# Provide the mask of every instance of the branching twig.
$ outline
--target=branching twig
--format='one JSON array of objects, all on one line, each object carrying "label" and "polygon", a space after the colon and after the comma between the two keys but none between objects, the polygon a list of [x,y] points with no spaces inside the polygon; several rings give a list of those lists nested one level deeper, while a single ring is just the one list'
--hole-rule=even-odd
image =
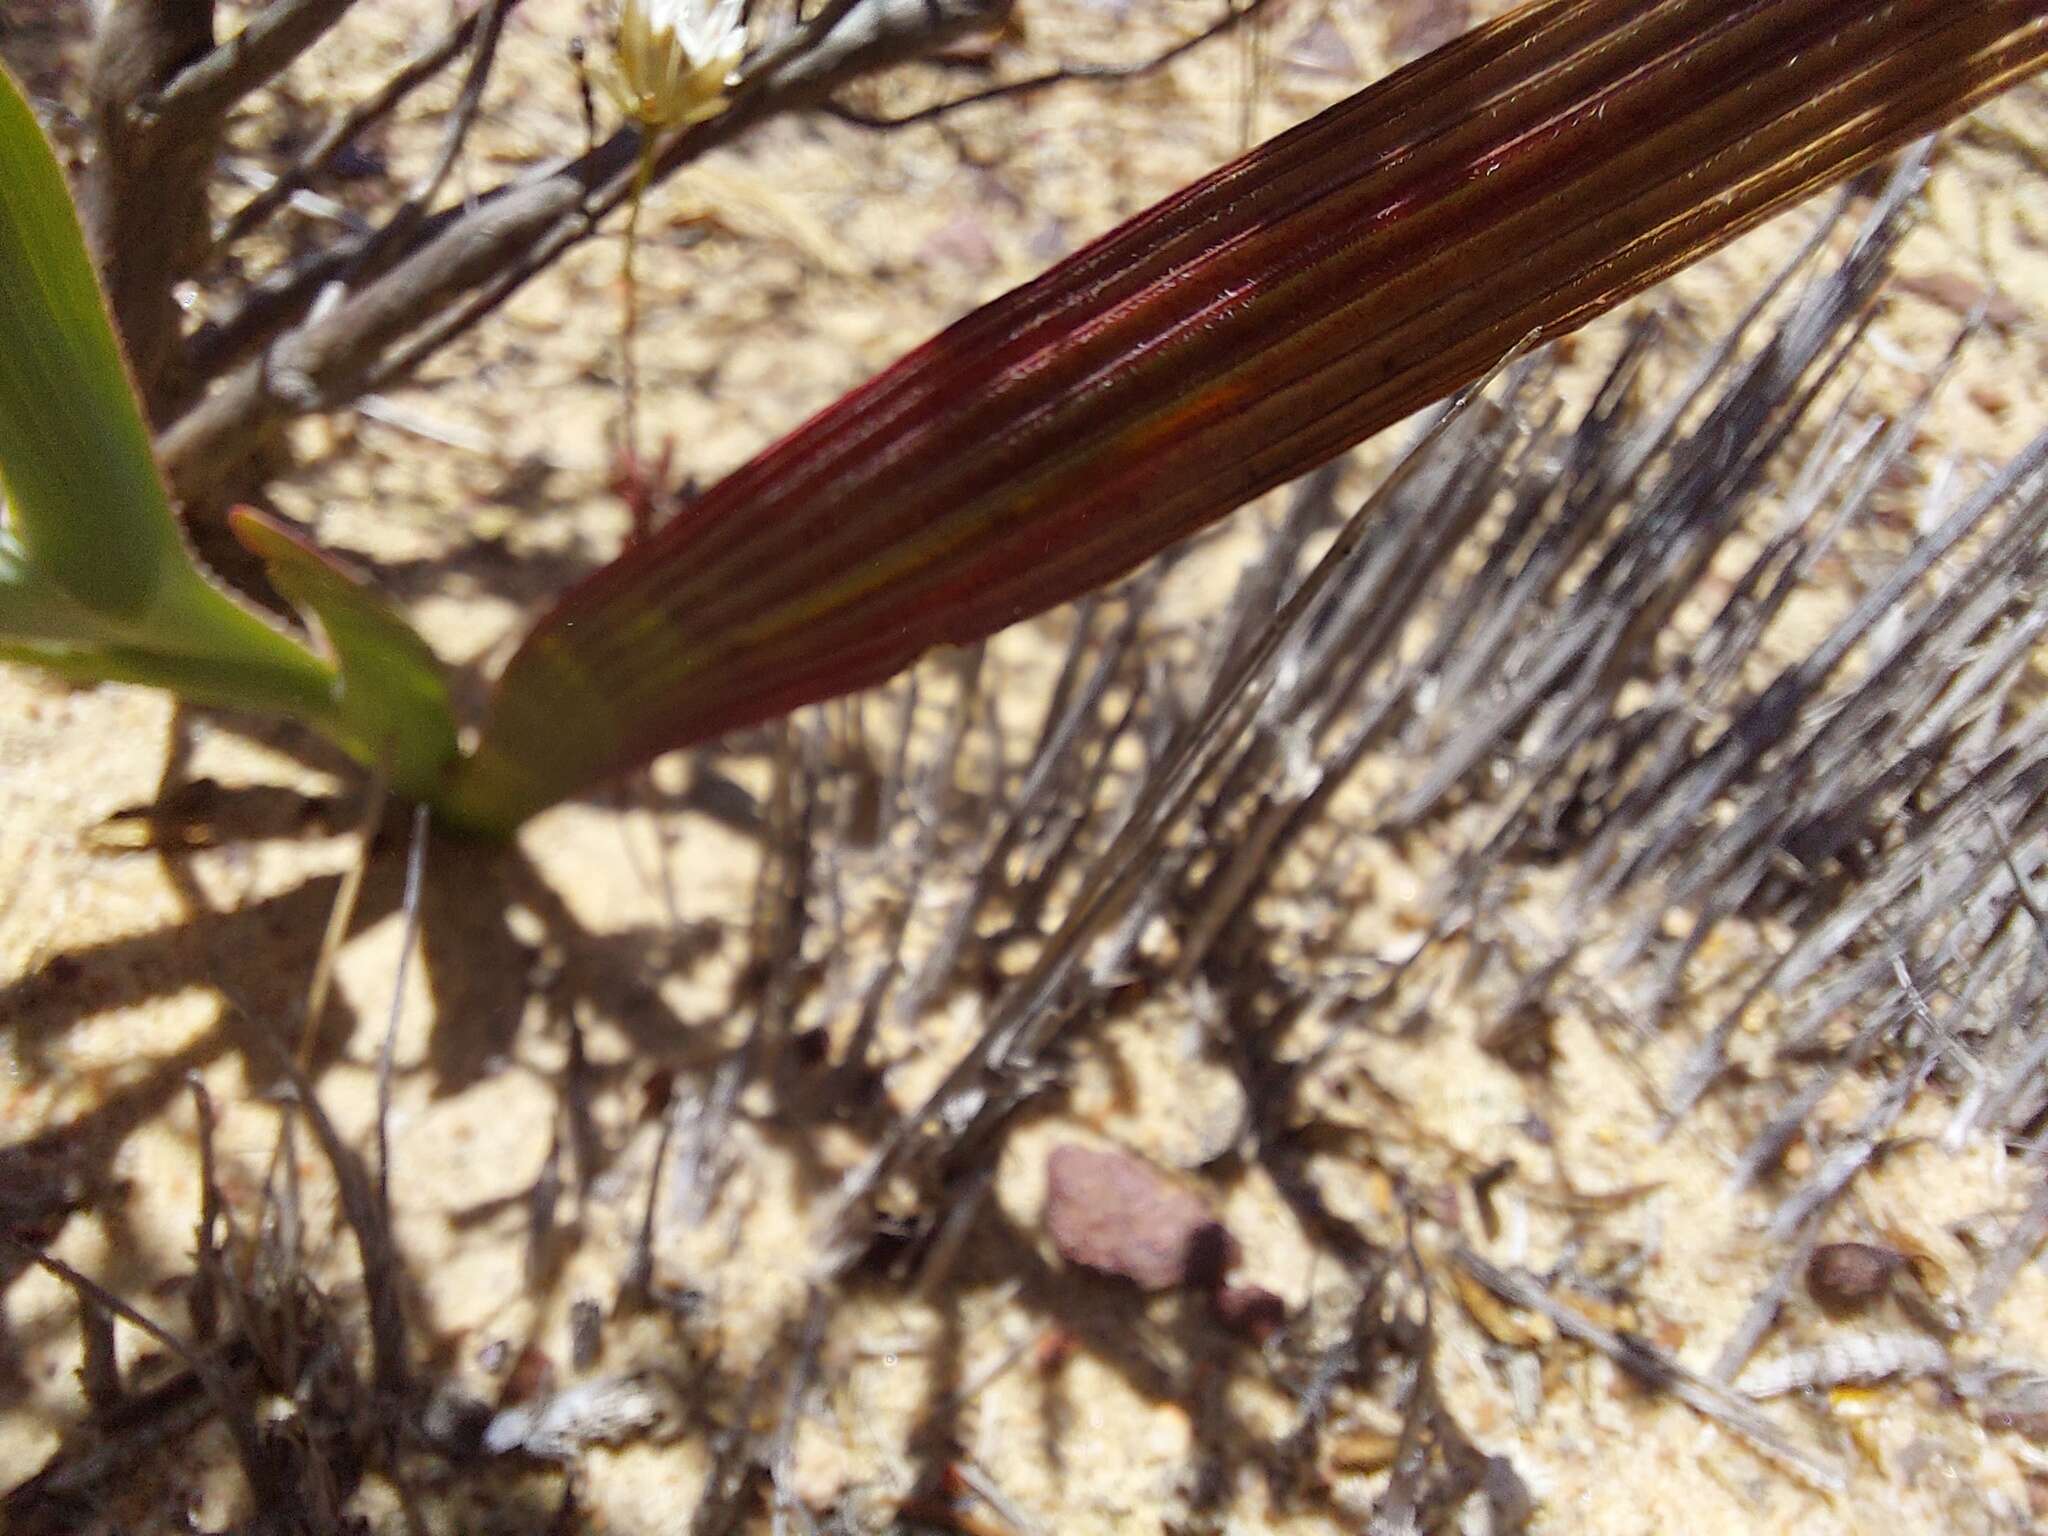
[{"label": "branching twig", "polygon": [[1794,1444],[1747,1400],[1720,1383],[1698,1375],[1639,1336],[1614,1332],[1557,1300],[1531,1277],[1495,1266],[1461,1245],[1451,1251],[1453,1260],[1483,1286],[1505,1300],[1545,1316],[1560,1333],[1598,1350],[1635,1378],[1660,1391],[1666,1391],[1691,1408],[1727,1428],[1770,1457],[1824,1490],[1838,1491],[1847,1485],[1839,1468]]},{"label": "branching twig", "polygon": [[76,1293],[82,1304],[98,1308],[134,1326],[184,1364],[200,1384],[233,1439],[239,1459],[253,1491],[264,1507],[291,1507],[274,1502],[279,1499],[291,1500],[291,1491],[282,1485],[272,1460],[265,1455],[249,1399],[235,1391],[232,1380],[210,1352],[192,1347],[89,1277],[54,1256],[28,1246],[0,1232],[0,1247],[44,1268]]},{"label": "branching twig", "polygon": [[1069,64],[1029,77],[1001,83],[897,116],[870,114],[836,99],[828,101],[823,109],[838,120],[860,128],[882,131],[933,121],[967,107],[1033,95],[1063,84],[1119,82],[1142,78],[1158,72],[1209,41],[1225,35],[1259,14],[1271,0],[1246,0],[1241,7],[1231,2],[1224,14],[1201,31],[1140,62],[1124,65],[1096,64]]},{"label": "branching twig", "polygon": [[188,122],[221,116],[240,99],[270,83],[348,12],[356,0],[274,0],[257,10],[241,32],[174,76],[158,95],[140,104],[149,115]]},{"label": "branching twig", "polygon": [[395,239],[429,208],[457,162],[477,118],[495,61],[506,20],[518,0],[484,0],[481,25],[472,60],[455,106],[444,126],[441,144],[432,165],[408,193],[399,212],[387,227]]},{"label": "branching twig", "polygon": [[406,1351],[406,1329],[401,1297],[402,1265],[373,1186],[355,1152],[344,1142],[319,1102],[310,1081],[298,1064],[280,1054],[280,1064],[292,1083],[295,1105],[304,1116],[334,1173],[343,1216],[355,1238],[369,1310],[374,1383],[388,1404],[402,1402],[410,1372]]},{"label": "branching twig", "polygon": [[265,222],[298,191],[306,187],[328,170],[339,156],[369,128],[388,115],[422,85],[433,78],[470,44],[484,12],[471,9],[450,29],[411,57],[381,86],[360,101],[316,139],[294,163],[279,173],[274,181],[228,217],[215,237],[210,255],[216,256]]},{"label": "branching twig", "polygon": [[[245,447],[281,420],[343,404],[416,368],[568,249],[595,234],[602,220],[631,197],[641,142],[637,131],[625,128],[584,156],[506,182],[462,209],[431,216],[395,237],[381,231],[336,246],[278,285],[259,286],[241,313],[195,339],[187,362],[204,372],[267,342],[264,355],[244,364],[158,438],[159,456],[175,487],[190,498],[243,459]],[[650,185],[771,117],[817,105],[850,80],[929,51],[1006,13],[1009,0],[859,0],[814,48],[748,68],[725,113],[676,136],[656,158]],[[351,274],[373,252],[377,263],[331,311],[303,320],[326,285]]]},{"label": "branching twig", "polygon": [[411,958],[418,936],[421,896],[429,828],[429,809],[423,804],[414,810],[403,887],[400,950],[394,973],[390,1006],[377,1063],[375,1137],[376,1200],[387,1230],[391,1222],[388,1126],[391,1103],[397,1038]]}]

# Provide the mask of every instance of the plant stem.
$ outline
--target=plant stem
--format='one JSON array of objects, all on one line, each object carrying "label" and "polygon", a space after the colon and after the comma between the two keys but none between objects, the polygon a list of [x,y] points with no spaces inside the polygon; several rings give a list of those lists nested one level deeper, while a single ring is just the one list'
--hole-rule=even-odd
[{"label": "plant stem", "polygon": [[[636,267],[640,215],[655,164],[656,137],[651,129],[643,129],[640,153],[628,207],[622,263],[623,307],[621,346],[622,413],[620,438],[627,468],[636,473],[641,462],[638,416],[639,382],[637,360],[637,343],[639,316]],[[646,530],[635,529],[636,537]]]}]

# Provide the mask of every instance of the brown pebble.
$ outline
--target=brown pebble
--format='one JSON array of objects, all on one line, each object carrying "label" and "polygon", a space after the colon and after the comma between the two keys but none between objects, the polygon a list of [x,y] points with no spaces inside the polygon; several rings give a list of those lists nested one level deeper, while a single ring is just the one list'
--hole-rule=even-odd
[{"label": "brown pebble", "polygon": [[1261,1287],[1250,1285],[1228,1285],[1218,1288],[1213,1297],[1213,1311],[1218,1321],[1227,1329],[1262,1344],[1284,1327],[1286,1320],[1286,1305],[1278,1295]]},{"label": "brown pebble", "polygon": [[1808,1293],[1826,1310],[1833,1313],[1859,1312],[1878,1301],[1889,1291],[1893,1278],[1902,1262],[1900,1256],[1888,1249],[1857,1242],[1838,1242],[1818,1246],[1807,1262],[1805,1276]]},{"label": "brown pebble", "polygon": [[1049,1154],[1046,1226],[1061,1256],[1069,1262],[1129,1279],[1146,1291],[1164,1290],[1191,1280],[1212,1283],[1237,1260],[1236,1243],[1199,1197],[1144,1161],[1128,1154],[1064,1143]]}]

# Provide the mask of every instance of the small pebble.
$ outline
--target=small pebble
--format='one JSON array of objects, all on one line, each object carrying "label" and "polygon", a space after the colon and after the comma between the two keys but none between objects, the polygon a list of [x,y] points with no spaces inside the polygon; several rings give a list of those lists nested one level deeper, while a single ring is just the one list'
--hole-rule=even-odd
[{"label": "small pebble", "polygon": [[1236,1261],[1237,1245],[1203,1201],[1160,1170],[1129,1154],[1063,1143],[1049,1155],[1046,1226],[1060,1255],[1070,1263],[1129,1279],[1146,1291],[1162,1291],[1187,1282],[1212,1283]]},{"label": "small pebble", "polygon": [[1806,1266],[1805,1277],[1808,1292],[1823,1309],[1831,1313],[1851,1313],[1863,1310],[1885,1297],[1902,1262],[1899,1255],[1887,1249],[1858,1242],[1836,1242],[1816,1247]]}]

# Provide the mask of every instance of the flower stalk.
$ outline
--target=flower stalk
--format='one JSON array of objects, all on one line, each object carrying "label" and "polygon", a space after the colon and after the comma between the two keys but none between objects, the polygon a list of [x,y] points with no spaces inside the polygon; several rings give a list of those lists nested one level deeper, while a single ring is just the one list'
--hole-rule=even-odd
[{"label": "flower stalk", "polygon": [[637,251],[642,208],[651,180],[658,140],[651,135],[643,138],[625,221],[621,263],[622,313],[620,361],[622,402],[620,439],[621,459],[629,469],[642,463],[638,420],[639,386],[638,353],[639,311],[637,272]]},{"label": "flower stalk", "polygon": [[640,129],[639,155],[624,228],[621,281],[623,310],[621,340],[621,455],[628,468],[642,464],[638,423],[639,393],[638,345],[639,309],[636,262],[641,214],[663,135],[716,115],[725,107],[725,93],[746,45],[742,0],[623,0],[615,43],[615,72],[606,77],[619,108]]}]

